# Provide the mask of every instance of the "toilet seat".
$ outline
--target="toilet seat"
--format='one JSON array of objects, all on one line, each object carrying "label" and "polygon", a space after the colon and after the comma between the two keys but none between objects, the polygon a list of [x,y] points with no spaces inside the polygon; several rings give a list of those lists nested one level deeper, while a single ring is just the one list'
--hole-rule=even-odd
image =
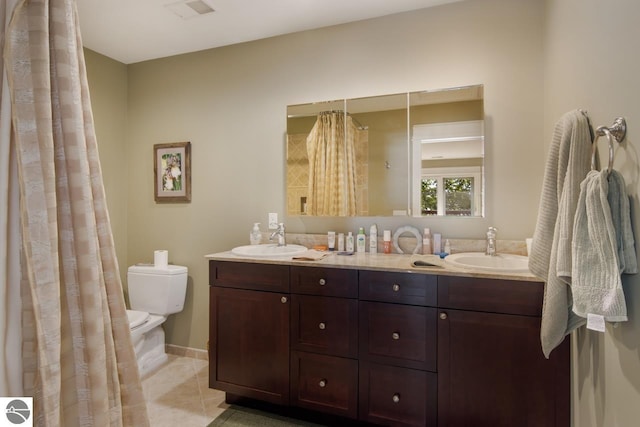
[{"label": "toilet seat", "polygon": [[146,312],[134,310],[127,310],[127,315],[129,323],[130,329],[132,330],[141,326],[145,324],[150,318],[150,314]]}]

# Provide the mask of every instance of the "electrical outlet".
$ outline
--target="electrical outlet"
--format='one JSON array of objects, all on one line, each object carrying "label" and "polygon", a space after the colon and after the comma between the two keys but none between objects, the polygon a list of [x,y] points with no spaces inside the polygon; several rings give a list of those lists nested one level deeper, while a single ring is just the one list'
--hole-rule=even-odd
[{"label": "electrical outlet", "polygon": [[269,213],[268,216],[268,228],[271,229],[277,229],[278,227],[278,214],[276,213]]}]

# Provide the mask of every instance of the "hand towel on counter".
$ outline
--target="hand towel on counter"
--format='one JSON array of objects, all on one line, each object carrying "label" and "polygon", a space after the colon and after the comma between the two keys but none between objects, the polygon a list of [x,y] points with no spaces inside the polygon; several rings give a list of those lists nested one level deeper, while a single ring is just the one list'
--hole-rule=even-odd
[{"label": "hand towel on counter", "polygon": [[585,322],[572,312],[571,277],[571,248],[574,218],[579,196],[580,184],[590,170],[591,150],[591,142],[590,127],[586,116],[577,109],[564,114],[556,124],[546,164],[536,226],[529,258],[529,268],[531,272],[545,282],[541,330],[541,342],[544,355],[548,358],[551,351],[561,343],[566,335]]},{"label": "hand towel on counter", "polygon": [[301,254],[292,257],[293,261],[294,260],[317,261],[322,259],[331,254],[329,253],[331,252],[327,252],[319,251],[314,249],[310,249]]},{"label": "hand towel on counter", "polygon": [[582,317],[586,317],[589,313],[601,315],[608,321],[618,322],[627,320],[627,312],[620,273],[637,273],[637,262],[635,254],[633,232],[631,226],[629,203],[622,176],[614,170],[609,174],[606,169],[602,171],[591,171],[581,185],[581,191],[574,224],[572,285],[573,295],[573,312]]}]

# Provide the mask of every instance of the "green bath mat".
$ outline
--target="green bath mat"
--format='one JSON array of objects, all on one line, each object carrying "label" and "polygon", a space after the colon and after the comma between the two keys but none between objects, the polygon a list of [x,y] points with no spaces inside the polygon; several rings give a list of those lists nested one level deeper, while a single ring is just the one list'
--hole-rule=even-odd
[{"label": "green bath mat", "polygon": [[255,409],[232,405],[211,423],[207,427],[252,427],[256,426],[263,427],[291,427],[295,426],[316,427],[322,427],[322,425],[295,419],[289,418],[275,414],[265,412]]}]

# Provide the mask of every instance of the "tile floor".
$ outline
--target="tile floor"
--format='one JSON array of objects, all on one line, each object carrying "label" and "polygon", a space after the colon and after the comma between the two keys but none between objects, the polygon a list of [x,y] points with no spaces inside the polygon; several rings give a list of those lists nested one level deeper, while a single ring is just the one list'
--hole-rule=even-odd
[{"label": "tile floor", "polygon": [[228,407],[224,400],[224,392],[208,389],[208,362],[205,360],[168,354],[169,362],[147,376],[142,380],[151,427],[205,427]]}]

